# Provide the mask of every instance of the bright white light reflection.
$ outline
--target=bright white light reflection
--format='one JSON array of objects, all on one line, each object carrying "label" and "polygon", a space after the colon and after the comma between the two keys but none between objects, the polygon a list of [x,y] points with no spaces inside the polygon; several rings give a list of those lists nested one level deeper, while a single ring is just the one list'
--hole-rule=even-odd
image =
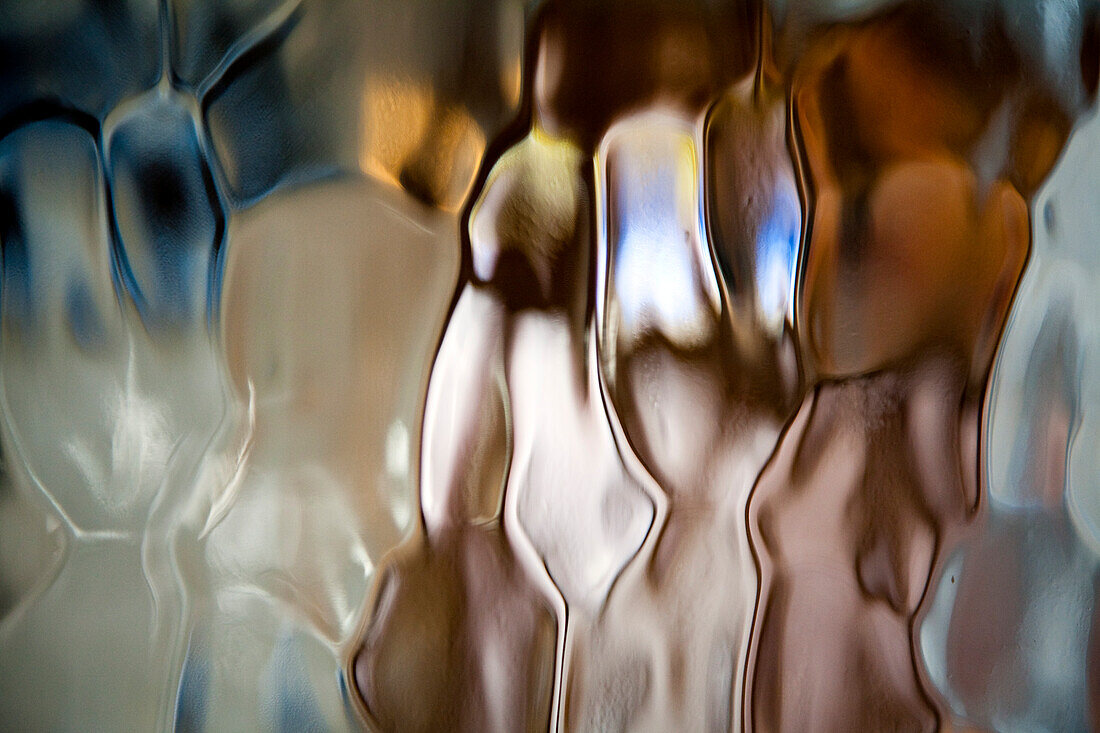
[{"label": "bright white light reflection", "polygon": [[408,472],[409,438],[408,431],[402,421],[396,419],[391,425],[386,435],[385,452],[385,462],[387,473],[394,478],[405,478]]},{"label": "bright white light reflection", "polygon": [[637,335],[653,327],[684,346],[706,339],[714,315],[718,310],[718,290],[700,229],[701,202],[694,130],[686,123],[665,113],[649,113],[616,125],[605,139],[603,158],[607,185],[609,245],[612,251],[611,276],[624,333]]}]

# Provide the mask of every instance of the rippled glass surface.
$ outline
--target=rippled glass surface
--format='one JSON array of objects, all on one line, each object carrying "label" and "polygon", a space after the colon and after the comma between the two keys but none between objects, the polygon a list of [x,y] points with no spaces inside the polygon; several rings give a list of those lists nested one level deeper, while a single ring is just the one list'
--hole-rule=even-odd
[{"label": "rippled glass surface", "polygon": [[1100,731],[1100,288],[1100,5],[1078,0],[0,0],[0,730],[763,731]]}]

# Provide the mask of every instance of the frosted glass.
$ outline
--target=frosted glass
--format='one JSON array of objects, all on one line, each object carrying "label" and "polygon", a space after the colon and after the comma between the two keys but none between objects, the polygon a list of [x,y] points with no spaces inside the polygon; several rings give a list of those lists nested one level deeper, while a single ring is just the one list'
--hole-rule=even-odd
[{"label": "frosted glass", "polygon": [[1070,731],[1100,729],[1100,426],[1091,408],[1100,401],[1100,200],[1100,12],[1092,0],[0,0],[0,730]]}]

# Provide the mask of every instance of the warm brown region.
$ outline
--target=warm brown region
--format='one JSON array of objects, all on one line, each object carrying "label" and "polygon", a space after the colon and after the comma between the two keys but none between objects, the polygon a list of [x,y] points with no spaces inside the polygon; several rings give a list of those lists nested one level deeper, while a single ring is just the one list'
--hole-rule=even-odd
[{"label": "warm brown region", "polygon": [[608,127],[618,118],[659,101],[694,111],[704,111],[717,94],[755,68],[757,11],[743,3],[706,3],[695,0],[555,0],[541,6],[532,37],[537,44],[537,70],[534,77],[534,99],[542,122],[550,132],[575,140],[584,150],[593,150]]},{"label": "warm brown region", "polygon": [[750,501],[750,532],[759,554],[762,582],[751,664],[749,725],[755,730],[931,730],[949,721],[925,683],[914,636],[916,620],[940,561],[962,537],[979,507],[980,411],[993,352],[1028,254],[1030,229],[1027,199],[1050,170],[1069,132],[1069,114],[1040,88],[995,22],[973,30],[931,3],[911,3],[858,26],[833,28],[812,35],[791,74],[794,125],[808,174],[804,183],[814,210],[803,252],[799,334],[809,368],[824,380],[808,395]]},{"label": "warm brown region", "polygon": [[[422,520],[416,533],[380,567],[368,621],[350,666],[368,721],[383,730],[465,730],[745,728],[763,731],[929,730],[952,724],[921,666],[914,633],[942,561],[983,511],[979,467],[981,411],[993,355],[1029,251],[1029,199],[1055,163],[1078,111],[1034,77],[993,10],[974,26],[942,3],[908,2],[853,24],[816,24],[798,11],[775,23],[755,4],[695,2],[552,0],[529,22],[520,117],[489,149],[465,206],[463,271],[428,391],[421,465]],[[603,283],[609,315],[597,323],[600,256],[611,272],[620,264],[596,244],[601,194],[615,239],[617,148],[598,158],[616,123],[649,110],[699,125],[706,270],[718,281],[716,308],[697,292],[704,335],[686,344],[660,326],[635,327],[623,316],[616,282]],[[541,434],[543,467],[565,476],[576,463],[614,467],[582,490],[604,493],[608,517],[631,497],[653,503],[654,523],[605,598],[592,605],[524,521],[522,492],[534,492],[531,476],[514,467],[523,426],[540,424],[510,391],[534,327],[563,337],[582,422],[597,416],[616,426],[616,458],[598,464],[600,448],[553,457],[562,435]],[[775,325],[762,312],[756,246],[776,205],[777,180],[795,183],[800,232],[792,313]],[[438,203],[427,133],[396,176],[421,201]],[[747,587],[749,625],[737,621],[735,597]],[[585,380],[596,356],[602,393]],[[644,698],[663,683],[662,711]],[[571,485],[538,501],[569,501]],[[654,485],[643,492],[630,482],[643,473]]]},{"label": "warm brown region", "polygon": [[[397,555],[380,579],[371,624],[354,668],[355,680],[368,705],[372,722],[383,730],[488,730],[536,731],[548,728],[554,669],[554,620],[548,608],[530,586],[499,531],[471,528],[451,531]],[[488,677],[482,673],[486,659],[504,672],[503,678]]]}]

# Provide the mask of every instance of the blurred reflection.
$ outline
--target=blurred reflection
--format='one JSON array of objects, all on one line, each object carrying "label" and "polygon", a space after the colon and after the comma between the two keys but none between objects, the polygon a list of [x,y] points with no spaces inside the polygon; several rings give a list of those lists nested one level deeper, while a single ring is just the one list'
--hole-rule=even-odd
[{"label": "blurred reflection", "polygon": [[[726,227],[720,250],[707,247],[703,182],[736,172],[745,188],[762,191],[783,174],[794,184],[786,158],[767,158],[750,170],[737,166],[735,150],[775,151],[769,144],[785,129],[782,108],[775,108],[771,84],[750,76],[729,91],[709,114],[707,156],[702,160],[703,119],[692,123],[674,110],[652,111],[623,120],[608,130],[598,158],[604,191],[605,230],[599,240],[602,277],[597,284],[601,358],[614,424],[621,420],[623,450],[634,451],[659,500],[660,526],[609,598],[605,624],[586,646],[570,678],[569,723],[576,728],[678,729],[683,728],[729,729],[741,720],[741,685],[757,580],[744,526],[745,502],[754,481],[771,452],[798,383],[792,345],[784,328],[787,302],[768,330],[753,296],[763,290],[752,268],[736,280],[724,262],[753,262],[757,247],[755,211],[739,207],[712,213],[712,221]],[[724,124],[734,106],[748,125]],[[793,278],[794,253],[788,253],[784,280]],[[800,215],[796,208],[791,214],[796,245]]]},{"label": "blurred reflection", "polygon": [[1002,343],[991,386],[986,468],[989,478],[989,510],[980,533],[960,548],[940,583],[920,637],[933,681],[944,692],[954,713],[989,728],[1085,729],[1097,726],[1100,702],[1096,644],[1098,544],[1094,452],[1087,447],[1096,428],[1088,406],[1096,395],[1094,299],[1090,276],[1097,266],[1092,208],[1083,198],[1096,174],[1097,119],[1095,113],[1074,132],[1065,155],[1037,196],[1033,254]]},{"label": "blurred reflection", "polygon": [[[0,628],[0,718],[33,729],[95,728],[342,729],[358,724],[340,686],[343,648],[357,628],[374,565],[403,537],[414,512],[409,462],[426,371],[457,264],[456,217],[429,213],[360,179],[314,182],[358,170],[359,106],[353,101],[365,75],[358,49],[365,26],[360,5],[341,3],[136,3],[102,11],[72,2],[35,16],[4,4],[0,29],[24,36],[5,45],[0,126],[0,234],[4,256],[1,361],[6,485],[0,520],[5,528],[0,555],[4,599]],[[145,48],[145,27],[162,30],[159,47]],[[44,100],[28,101],[32,81]]]},{"label": "blurred reflection", "polygon": [[755,9],[748,3],[695,0],[553,0],[542,4],[532,38],[537,52],[538,68],[533,80],[533,101],[545,129],[557,135],[571,138],[588,151],[594,149],[605,131],[622,115],[661,103],[702,112],[711,98],[727,84],[743,76],[755,64]]},{"label": "blurred reflection", "polygon": [[742,81],[721,97],[708,116],[706,132],[708,170],[706,181],[711,241],[730,303],[731,326],[741,348],[759,351],[760,345],[751,342],[753,332],[764,332],[770,340],[778,337],[791,317],[802,221],[802,214],[795,174],[786,143],[788,129],[785,104],[769,61],[767,85],[764,78]]},{"label": "blurred reflection", "polygon": [[407,0],[406,2],[374,2],[363,12],[372,27],[401,29],[393,33],[374,33],[374,43],[364,51],[368,58],[368,73],[362,93],[360,164],[365,172],[400,188],[426,204],[454,211],[466,204],[487,143],[513,118],[520,100],[521,58],[525,28],[525,9],[523,0]]},{"label": "blurred reflection", "polygon": [[[575,340],[585,315],[584,282],[586,256],[580,155],[569,144],[534,131],[503,155],[490,173],[468,218],[473,273],[459,284],[459,296],[434,364],[426,403],[420,477],[422,525],[381,572],[361,646],[352,662],[354,679],[370,720],[384,728],[420,730],[452,725],[479,730],[543,730],[557,719],[558,682],[567,623],[563,592],[571,601],[599,600],[625,559],[599,543],[602,529],[621,545],[640,519],[630,519],[630,487],[615,477],[614,462],[589,477],[590,461],[577,459],[601,437],[595,393],[578,382],[583,346]],[[548,417],[562,432],[557,440],[533,440]],[[528,400],[544,396],[566,411],[558,415]],[[413,697],[403,680],[425,679],[431,682]],[[562,440],[584,426],[580,445]]]},{"label": "blurred reflection", "polygon": [[1048,172],[1065,138],[1070,110],[1025,72],[1018,51],[991,10],[973,45],[966,40],[965,10],[908,3],[865,22],[812,34],[793,74],[793,107],[813,198],[813,214],[798,302],[802,347],[817,373],[835,380],[821,383],[806,401],[750,501],[750,524],[764,576],[753,655],[751,723],[765,729],[800,730],[821,721],[842,729],[922,728],[942,726],[944,711],[926,685],[911,630],[941,558],[958,544],[979,507],[979,411],[993,349],[1029,247],[1027,197]]},{"label": "blurred reflection", "polygon": [[474,121],[461,109],[439,108],[433,101],[430,88],[393,80],[369,80],[363,98],[363,140],[360,163],[365,172],[398,187],[405,187],[428,202],[446,209],[455,209],[462,203],[470,187],[485,145],[483,134]]},{"label": "blurred reflection", "polygon": [[144,320],[155,328],[203,316],[201,305],[210,288],[225,229],[224,217],[211,174],[203,159],[196,123],[183,96],[158,90],[112,121],[106,147],[107,169],[114,185],[112,202],[121,240],[119,270]]},{"label": "blurred reflection", "polygon": [[620,342],[632,343],[648,331],[660,331],[676,346],[689,347],[705,340],[718,314],[718,291],[701,230],[701,207],[699,203],[699,169],[691,127],[656,113],[617,123],[603,141],[601,156],[606,162],[607,230],[609,244],[607,308],[617,315],[617,331]]},{"label": "blurred reflection", "polygon": [[62,0],[0,6],[0,729],[239,730],[1076,730],[1100,726],[1100,635],[1096,632],[1100,528],[1093,365],[1100,328],[1094,294],[1100,135],[1094,104],[1100,69],[1100,27],[1092,2],[794,0]]},{"label": "blurred reflection", "polygon": [[[235,450],[234,436],[223,432],[229,401],[224,375],[201,317],[179,320],[173,329],[146,328],[134,290],[115,290],[123,254],[110,213],[108,179],[94,141],[85,130],[63,121],[43,120],[18,129],[0,141],[0,199],[6,202],[4,227],[3,339],[0,354],[6,472],[34,504],[49,513],[44,526],[65,553],[61,566],[40,565],[53,581],[23,586],[30,595],[0,629],[0,719],[25,721],[30,728],[60,728],[84,716],[106,727],[156,727],[170,722],[186,609],[172,557],[177,531],[193,503],[203,501],[211,490],[194,477]],[[179,241],[154,230],[150,250],[172,258],[207,260],[212,241]],[[165,262],[153,260],[145,283],[199,305],[207,271],[178,290],[156,279]],[[54,698],[59,687],[67,690],[64,704],[49,706],[35,703]],[[196,165],[194,158],[169,156],[181,165]],[[193,223],[211,222],[199,206]],[[141,248],[143,231],[124,244]]]}]

